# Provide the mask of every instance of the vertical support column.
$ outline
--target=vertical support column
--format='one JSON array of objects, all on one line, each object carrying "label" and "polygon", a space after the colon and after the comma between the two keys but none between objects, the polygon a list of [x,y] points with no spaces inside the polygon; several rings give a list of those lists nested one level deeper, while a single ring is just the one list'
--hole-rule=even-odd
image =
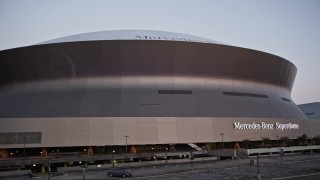
[{"label": "vertical support column", "polygon": [[5,158],[9,157],[9,151],[6,149],[0,149],[0,158]]},{"label": "vertical support column", "polygon": [[45,172],[45,165],[43,163],[41,166],[41,173],[44,174]]},{"label": "vertical support column", "polygon": [[131,145],[130,152],[131,153],[136,154],[137,150],[136,151],[136,146],[135,145]]},{"label": "vertical support column", "polygon": [[87,154],[88,155],[93,155],[93,148],[92,147],[88,147]]},{"label": "vertical support column", "polygon": [[42,149],[41,153],[42,151],[41,156],[48,156],[48,153],[47,148],[42,148]]},{"label": "vertical support column", "polygon": [[211,143],[206,143],[205,146],[205,150],[212,150],[212,149],[213,145],[212,147]]},{"label": "vertical support column", "polygon": [[234,145],[234,149],[240,149],[240,147],[239,142],[235,142]]},{"label": "vertical support column", "polygon": [[171,152],[175,151],[175,146],[176,145],[172,144],[170,146],[170,151],[173,151]]}]

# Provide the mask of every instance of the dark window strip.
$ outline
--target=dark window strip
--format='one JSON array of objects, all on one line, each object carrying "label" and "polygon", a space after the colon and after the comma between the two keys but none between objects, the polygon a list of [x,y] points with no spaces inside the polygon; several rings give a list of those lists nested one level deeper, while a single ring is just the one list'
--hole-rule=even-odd
[{"label": "dark window strip", "polygon": [[194,93],[190,90],[158,90],[158,94],[192,94]]},{"label": "dark window strip", "polygon": [[270,98],[266,95],[260,94],[248,93],[232,92],[223,92],[224,95],[231,96],[240,96],[249,97],[264,98]]},{"label": "dark window strip", "polygon": [[290,102],[292,101],[286,98],[282,98],[282,100],[289,102]]},{"label": "dark window strip", "polygon": [[161,104],[159,104],[139,104],[142,106],[157,106]]},{"label": "dark window strip", "polygon": [[42,136],[42,132],[9,132],[7,133],[0,133],[0,143],[1,145],[6,144],[40,144],[41,142]]},{"label": "dark window strip", "polygon": [[158,94],[175,94],[175,90],[158,90]]},{"label": "dark window strip", "polygon": [[176,90],[176,94],[193,94],[193,92],[189,90]]},{"label": "dark window strip", "polygon": [[305,115],[314,115],[316,113],[305,113]]}]

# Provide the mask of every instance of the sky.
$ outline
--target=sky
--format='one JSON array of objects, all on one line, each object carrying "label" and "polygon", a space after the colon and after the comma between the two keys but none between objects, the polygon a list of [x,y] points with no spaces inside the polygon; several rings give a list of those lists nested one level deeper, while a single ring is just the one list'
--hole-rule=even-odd
[{"label": "sky", "polygon": [[301,104],[320,101],[320,0],[314,0],[222,0],[121,0],[29,0],[25,1],[19,0],[0,0],[0,50],[33,45],[42,42],[56,38],[82,33],[110,30],[133,29],[169,31],[199,36],[222,42],[229,45],[248,48],[271,53],[289,60],[297,66],[298,71],[292,93],[292,98],[296,104]]}]

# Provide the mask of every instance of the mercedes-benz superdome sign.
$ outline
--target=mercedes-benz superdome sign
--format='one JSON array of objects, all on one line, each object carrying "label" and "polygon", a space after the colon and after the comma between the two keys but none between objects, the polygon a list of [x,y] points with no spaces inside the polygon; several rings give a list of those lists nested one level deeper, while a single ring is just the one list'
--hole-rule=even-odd
[{"label": "mercedes-benz superdome sign", "polygon": [[280,122],[271,123],[267,123],[263,122],[259,123],[251,122],[253,123],[248,123],[234,122],[234,129],[239,130],[252,130],[259,129],[266,130],[270,129],[271,130],[275,129],[284,130],[299,129],[299,124],[290,123],[284,124],[278,123]]},{"label": "mercedes-benz superdome sign", "polygon": [[143,35],[145,36],[136,35],[135,39],[142,40],[162,40],[179,41],[193,42],[206,43],[216,43],[208,40],[202,40],[189,38],[181,37],[174,37],[158,36],[149,36]]}]

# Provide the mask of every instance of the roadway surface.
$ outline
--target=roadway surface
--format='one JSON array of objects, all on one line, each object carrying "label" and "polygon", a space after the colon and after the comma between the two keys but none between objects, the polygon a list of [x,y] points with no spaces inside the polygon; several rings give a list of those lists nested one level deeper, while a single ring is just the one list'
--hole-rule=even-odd
[{"label": "roadway surface", "polygon": [[[133,177],[127,179],[146,180],[152,179],[155,180],[166,180],[170,179],[183,180],[187,179],[198,180],[232,179],[237,180],[257,179],[257,166],[249,163],[250,159],[243,159],[239,160],[234,160],[214,161],[199,163],[174,164],[158,166],[151,166],[127,169],[126,170],[133,172]],[[279,156],[262,157],[259,161],[260,163],[260,175],[261,179],[285,180],[285,179],[294,180],[302,179],[305,180],[320,180],[320,155],[316,154],[310,154],[306,155],[303,154],[299,155],[284,156],[282,163]],[[89,171],[85,173],[85,179],[121,179],[123,178],[106,177],[107,169],[100,169],[98,168],[93,171]],[[59,175],[55,175],[49,179],[70,180],[82,179],[83,175],[82,171],[75,171],[71,172],[65,172]],[[20,177],[6,178],[12,180],[32,179],[26,176],[24,177]],[[33,178],[48,179],[48,175],[41,175]]]}]

